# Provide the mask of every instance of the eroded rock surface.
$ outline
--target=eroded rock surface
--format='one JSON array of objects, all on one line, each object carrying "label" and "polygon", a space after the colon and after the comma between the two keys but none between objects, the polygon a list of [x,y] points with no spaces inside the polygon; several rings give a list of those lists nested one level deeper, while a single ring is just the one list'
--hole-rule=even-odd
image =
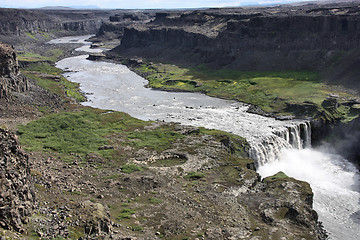
[{"label": "eroded rock surface", "polygon": [[0,43],[0,98],[8,97],[10,91],[19,92],[23,92],[27,90],[29,86],[28,81],[24,76],[20,74],[19,66],[16,55],[15,51],[12,46],[8,45],[9,44]]},{"label": "eroded rock surface", "polygon": [[0,227],[11,230],[14,230],[20,232],[24,232],[23,224],[28,222],[28,217],[32,212],[35,200],[32,181],[31,181],[28,157],[22,150],[20,147],[16,137],[12,134],[0,128]]}]

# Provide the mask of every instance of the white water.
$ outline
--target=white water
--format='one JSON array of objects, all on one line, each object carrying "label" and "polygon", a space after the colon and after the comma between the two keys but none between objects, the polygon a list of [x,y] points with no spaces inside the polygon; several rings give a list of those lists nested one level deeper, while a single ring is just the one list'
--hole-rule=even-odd
[{"label": "white water", "polygon": [[[187,125],[200,126],[227,131],[246,138],[251,145],[250,156],[257,161],[259,172],[263,177],[282,171],[288,175],[310,183],[314,192],[314,208],[318,213],[326,229],[331,232],[333,239],[359,239],[359,186],[359,174],[353,166],[339,156],[311,149],[311,132],[309,123],[296,121],[281,121],[252,114],[246,112],[248,106],[241,103],[208,97],[202,94],[163,92],[145,88],[147,81],[129,70],[126,66],[103,62],[95,62],[86,60],[86,56],[79,56],[65,59],[57,63],[57,67],[70,71],[64,75],[71,81],[80,83],[81,89],[88,94],[89,101],[82,104],[89,106],[126,112],[135,117],[145,120],[162,120],[168,122],[179,122]],[[85,37],[74,37],[52,41],[54,43],[81,41],[87,45],[76,50],[80,51],[99,51],[89,48],[90,44],[84,41]]]},{"label": "white water", "polygon": [[270,176],[280,171],[282,171],[288,175],[300,180],[309,182],[314,193],[314,208],[319,215],[319,220],[323,222],[325,227],[330,233],[330,239],[343,240],[341,239],[351,240],[360,239],[360,207],[359,203],[360,197],[360,180],[358,171],[354,165],[350,163],[345,159],[338,155],[325,152],[325,149],[320,150],[308,148],[303,150],[293,149],[289,149],[283,150],[279,160],[267,163],[259,167],[258,172],[263,177]]}]

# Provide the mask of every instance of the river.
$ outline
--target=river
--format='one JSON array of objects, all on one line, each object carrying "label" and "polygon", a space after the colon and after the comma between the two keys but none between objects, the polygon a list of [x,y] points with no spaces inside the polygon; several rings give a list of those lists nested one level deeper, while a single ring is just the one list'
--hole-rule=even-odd
[{"label": "river", "polygon": [[[88,101],[81,104],[103,109],[115,110],[128,113],[134,117],[145,120],[159,120],[169,122],[177,122],[187,125],[199,126],[226,131],[246,138],[251,146],[251,156],[257,161],[258,171],[263,178],[281,171],[292,177],[309,182],[314,192],[314,209],[319,213],[319,220],[323,222],[325,228],[330,234],[330,239],[360,239],[359,227],[360,223],[360,179],[358,170],[350,163],[339,155],[331,154],[325,149],[302,148],[310,145],[309,140],[299,138],[304,135],[310,137],[308,124],[301,121],[281,121],[245,112],[249,106],[242,103],[209,97],[199,93],[180,93],[159,91],[144,87],[148,82],[123,65],[99,61],[86,61],[87,55],[65,58],[57,63],[57,67],[67,71],[64,75],[68,80],[79,83],[81,90],[87,94]],[[90,43],[84,41],[90,36],[81,36],[79,37],[70,37],[53,40],[49,43],[57,44],[62,43],[83,43],[84,45],[76,51],[98,52],[102,49],[90,49]]]}]

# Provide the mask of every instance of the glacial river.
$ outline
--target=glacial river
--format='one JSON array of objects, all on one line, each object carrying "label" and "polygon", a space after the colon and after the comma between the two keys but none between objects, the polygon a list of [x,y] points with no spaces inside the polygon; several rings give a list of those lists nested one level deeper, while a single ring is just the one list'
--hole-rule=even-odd
[{"label": "glacial river", "polygon": [[[346,239],[351,240],[360,239],[360,192],[360,179],[358,170],[350,163],[339,155],[327,153],[327,149],[314,149],[310,148],[302,149],[305,140],[299,139],[299,124],[305,124],[298,121],[279,121],[272,118],[268,118],[246,112],[248,105],[242,103],[209,97],[205,95],[196,93],[182,93],[166,92],[145,88],[147,81],[131,71],[124,65],[98,61],[86,61],[87,55],[65,58],[57,63],[57,67],[67,71],[64,75],[68,80],[79,83],[81,90],[87,94],[88,101],[82,104],[103,109],[115,110],[128,113],[134,117],[145,120],[159,120],[169,122],[178,122],[183,124],[223,130],[246,138],[252,147],[251,156],[257,160],[258,172],[264,177],[283,171],[288,175],[310,183],[314,193],[314,209],[319,213],[319,220],[323,222],[325,228],[330,234],[330,239]],[[77,51],[94,52],[100,52],[100,49],[90,49],[90,43],[84,42],[89,36],[71,37],[52,40],[51,44],[68,43],[84,43],[83,47],[76,49]],[[295,135],[296,143],[275,135],[274,132],[283,133],[291,136]],[[292,128],[294,132],[287,132]],[[297,146],[298,150],[292,146]]]}]

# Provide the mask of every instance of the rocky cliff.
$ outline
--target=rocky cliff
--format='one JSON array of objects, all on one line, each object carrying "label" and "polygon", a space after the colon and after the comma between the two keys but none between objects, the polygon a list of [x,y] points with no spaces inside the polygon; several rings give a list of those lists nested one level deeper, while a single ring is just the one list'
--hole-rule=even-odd
[{"label": "rocky cliff", "polygon": [[109,17],[109,20],[103,22],[96,35],[95,39],[103,41],[103,40],[114,39],[121,39],[123,36],[125,27],[136,24],[136,25],[141,24],[145,24],[154,18],[156,12],[149,10],[142,11],[125,11]]},{"label": "rocky cliff", "polygon": [[34,200],[34,193],[30,175],[30,171],[28,157],[21,149],[19,145],[16,137],[12,134],[0,128],[0,227],[5,229],[14,230],[20,232],[24,232],[23,224],[28,222],[27,218],[32,212]]},{"label": "rocky cliff", "polygon": [[24,76],[20,74],[18,60],[17,62],[16,54],[12,46],[6,44],[0,43],[0,98],[4,98],[8,97],[10,91],[18,92],[22,92],[28,89],[28,80]]},{"label": "rocky cliff", "polygon": [[102,24],[103,20],[108,19],[110,15],[114,15],[117,11],[109,10],[100,10],[96,11],[86,10],[35,10],[13,9],[0,9],[0,35],[20,35],[25,33],[29,33],[33,34],[37,33],[48,32],[65,31],[76,32],[76,34],[85,34],[96,33]]},{"label": "rocky cliff", "polygon": [[[264,8],[239,8],[218,10],[214,9],[197,11],[173,12],[158,13],[155,20],[146,24],[129,27],[125,29],[121,44],[114,52],[127,56],[143,57],[188,65],[205,63],[217,67],[228,67],[240,70],[314,70],[324,72],[328,77],[329,81],[341,82],[341,75],[337,74],[335,79],[332,72],[335,67],[340,68],[336,72],[347,72],[347,84],[353,84],[358,75],[353,72],[360,68],[357,59],[358,54],[354,53],[360,42],[360,13],[357,4],[347,3],[349,4],[309,5],[295,7],[283,6]],[[341,65],[346,56],[349,64]],[[356,55],[351,58],[347,55],[351,53]]]}]

